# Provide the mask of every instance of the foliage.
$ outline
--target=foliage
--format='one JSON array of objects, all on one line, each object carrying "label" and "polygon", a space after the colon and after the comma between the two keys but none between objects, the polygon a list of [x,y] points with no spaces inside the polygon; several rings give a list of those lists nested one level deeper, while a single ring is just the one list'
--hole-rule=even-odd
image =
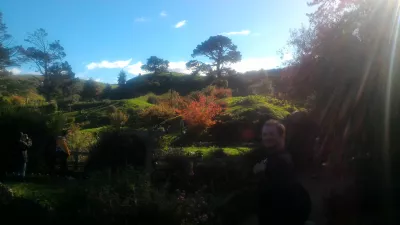
[{"label": "foliage", "polygon": [[141,67],[142,69],[148,71],[156,73],[154,74],[159,74],[163,72],[168,72],[169,62],[170,61],[162,59],[155,56],[151,56],[151,57],[147,59],[147,63]]},{"label": "foliage", "polygon": [[14,196],[14,194],[10,188],[5,185],[1,183],[0,184],[0,205],[7,205],[13,200]]},{"label": "foliage", "polygon": [[98,142],[92,146],[88,160],[86,169],[93,171],[94,170],[102,170],[111,168],[115,172],[119,168],[125,168],[129,166],[133,166],[136,168],[142,169],[145,165],[146,147],[144,142],[137,136],[131,131],[126,130],[121,129],[119,130],[106,130],[100,133]]},{"label": "foliage", "polygon": [[69,97],[74,94],[74,83],[76,82],[75,77],[75,73],[73,72],[71,67],[67,61],[61,63],[57,62],[53,63],[47,70],[47,73],[44,80],[43,85],[38,88],[38,91],[47,97],[47,99],[54,99],[64,97]]},{"label": "foliage", "polygon": [[18,106],[21,106],[25,104],[25,99],[23,97],[19,96],[11,96],[9,100],[11,104]]},{"label": "foliage", "polygon": [[119,87],[121,87],[125,85],[126,84],[127,76],[126,72],[123,70],[121,70],[118,76],[118,83]]},{"label": "foliage", "polygon": [[232,97],[232,90],[227,88],[220,88],[213,86],[209,86],[204,89],[201,91],[205,94],[204,95],[213,97],[217,99],[221,99],[225,98]]},{"label": "foliage", "polygon": [[119,128],[125,125],[129,118],[130,117],[121,111],[117,110],[117,111],[110,114],[109,117],[111,125],[116,128]]},{"label": "foliage", "polygon": [[1,109],[0,124],[1,127],[9,127],[6,129],[0,129],[0,140],[3,146],[0,150],[2,157],[0,157],[0,161],[1,169],[6,169],[6,171],[14,171],[16,159],[14,154],[19,140],[20,132],[27,133],[32,140],[33,144],[29,151],[29,162],[27,170],[28,172],[39,171],[44,172],[46,164],[43,157],[46,146],[52,136],[60,132],[65,126],[66,121],[62,115],[58,114],[49,115],[40,113],[36,110],[20,107],[7,109],[2,107]]},{"label": "foliage", "polygon": [[[12,40],[12,36],[11,35],[7,33],[7,28],[8,29],[5,23],[3,23],[3,15],[0,11],[0,71],[4,76],[7,67],[14,66],[18,64],[18,51],[19,47],[10,46],[11,40]],[[1,74],[0,77],[2,76]]]},{"label": "foliage", "polygon": [[149,95],[147,99],[147,102],[151,104],[155,104],[159,103],[159,100],[156,95],[152,94],[153,95]]},{"label": "foliage", "polygon": [[191,60],[186,63],[186,67],[187,69],[192,71],[192,75],[199,75],[203,73],[208,74],[212,71],[212,69],[211,65],[206,64],[201,62],[197,60]]},{"label": "foliage", "polygon": [[[216,67],[216,73],[218,77],[221,77],[223,72],[225,68],[224,67],[226,64],[239,62],[241,59],[241,53],[237,50],[237,46],[233,44],[231,40],[227,37],[220,35],[212,36],[207,40],[198,45],[193,51],[192,57],[202,56],[206,56],[214,63],[210,66]],[[200,63],[195,63],[201,67],[205,64]],[[202,68],[197,68],[198,71]]]},{"label": "foliage", "polygon": [[158,145],[161,150],[168,150],[168,149],[173,146],[171,145],[179,138],[175,135],[171,134],[172,135],[167,134],[165,135],[164,135],[159,138]]},{"label": "foliage", "polygon": [[215,118],[222,110],[213,97],[200,96],[198,102],[197,100],[193,100],[188,104],[187,108],[182,109],[177,111],[182,117],[188,126],[188,128],[192,130],[196,130],[201,132],[205,130],[216,123]]},{"label": "foliage", "polygon": [[173,108],[169,105],[165,103],[155,105],[147,108],[138,114],[142,118],[146,125],[150,125],[151,126],[159,124],[169,119],[171,119],[177,116],[177,115],[174,108]]},{"label": "foliage", "polygon": [[25,41],[33,46],[25,49],[21,48],[21,52],[25,59],[33,63],[36,67],[37,71],[44,76],[43,86],[41,87],[41,91],[45,94],[47,99],[51,99],[53,95],[59,94],[59,92],[63,92],[67,93],[72,85],[71,80],[75,75],[72,71],[70,65],[66,62],[62,62],[66,55],[64,49],[61,45],[59,40],[49,43],[47,39],[48,34],[45,30],[41,28],[29,34]]},{"label": "foliage", "polygon": [[[109,84],[107,84],[103,90],[102,97],[103,98],[107,99],[111,97],[112,93],[113,89],[112,91],[112,86]],[[126,84],[126,81],[125,82]]]},{"label": "foliage", "polygon": [[82,93],[81,94],[82,98],[88,100],[97,99],[100,93],[100,88],[97,82],[92,79],[88,79],[90,80],[85,81]]},{"label": "foliage", "polygon": [[89,151],[89,150],[93,144],[95,144],[97,140],[95,136],[91,133],[80,130],[80,125],[78,124],[71,124],[68,131],[67,139],[68,145],[72,150],[77,151]]}]

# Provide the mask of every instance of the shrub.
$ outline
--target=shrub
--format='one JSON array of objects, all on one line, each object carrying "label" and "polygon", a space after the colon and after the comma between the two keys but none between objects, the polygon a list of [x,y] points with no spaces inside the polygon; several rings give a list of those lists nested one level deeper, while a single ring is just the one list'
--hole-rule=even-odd
[{"label": "shrub", "polygon": [[43,108],[45,113],[55,113],[58,109],[58,107],[57,103],[58,102],[52,101],[51,102],[44,106],[44,108]]},{"label": "shrub", "polygon": [[80,95],[76,94],[74,94],[74,96],[73,94],[71,98],[72,102],[72,103],[76,103],[80,101],[81,97]]},{"label": "shrub", "polygon": [[232,91],[231,89],[223,88],[216,88],[212,94],[212,96],[213,96],[218,99],[229,98],[227,97],[232,97]]},{"label": "shrub", "polygon": [[19,96],[11,96],[10,99],[10,103],[17,106],[20,106],[25,104],[25,99],[23,97]]},{"label": "shrub", "polygon": [[171,145],[172,147],[172,145],[178,138],[177,136],[173,135],[162,135],[164,136],[160,137],[159,142],[158,144],[160,149],[164,150],[168,150]]},{"label": "shrub", "polygon": [[117,111],[115,112],[110,114],[109,118],[110,120],[111,125],[117,128],[119,128],[123,126],[128,120],[129,118],[130,117],[121,111]]},{"label": "shrub", "polygon": [[144,109],[141,113],[140,111],[139,115],[146,124],[151,126],[155,125],[172,118],[176,117],[176,113],[174,109],[169,106],[168,104],[162,103],[163,104],[155,105],[154,106]]},{"label": "shrub", "polygon": [[107,107],[107,112],[110,114],[117,112],[119,110],[113,105],[111,105]]},{"label": "shrub", "polygon": [[0,205],[6,205],[10,204],[14,197],[12,190],[5,185],[1,183],[0,184]]},{"label": "shrub", "polygon": [[80,125],[78,124],[72,124],[69,129],[69,131],[67,137],[68,144],[71,149],[77,151],[89,151],[90,147],[96,142],[96,138],[92,133],[86,132],[82,132],[80,129]]},{"label": "shrub", "polygon": [[216,123],[215,118],[222,110],[220,106],[216,103],[214,98],[204,96],[200,96],[200,99],[197,101],[194,100],[190,102],[186,108],[181,110],[176,110],[182,117],[186,123],[189,129],[190,130],[198,132],[202,132]]},{"label": "shrub", "polygon": [[139,168],[143,168],[145,165],[146,147],[144,141],[133,133],[129,131],[125,130],[109,130],[101,133],[98,141],[92,146],[88,160],[87,168],[90,170],[100,170],[104,169],[109,168],[113,169],[114,171],[118,168],[125,168],[130,165]]},{"label": "shrub", "polygon": [[147,99],[147,102],[151,104],[158,104],[159,103],[159,99],[153,94],[151,95],[149,95]]}]

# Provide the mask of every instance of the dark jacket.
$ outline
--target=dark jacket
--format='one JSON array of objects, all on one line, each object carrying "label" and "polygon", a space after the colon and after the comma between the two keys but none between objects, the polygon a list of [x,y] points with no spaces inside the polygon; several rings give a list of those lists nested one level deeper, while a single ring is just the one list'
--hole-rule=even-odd
[{"label": "dark jacket", "polygon": [[295,168],[290,154],[283,150],[271,154],[267,154],[267,160],[265,174],[259,186],[259,216],[260,224],[272,224],[288,225],[303,224],[307,220],[311,210],[311,201],[308,193],[296,178]]}]

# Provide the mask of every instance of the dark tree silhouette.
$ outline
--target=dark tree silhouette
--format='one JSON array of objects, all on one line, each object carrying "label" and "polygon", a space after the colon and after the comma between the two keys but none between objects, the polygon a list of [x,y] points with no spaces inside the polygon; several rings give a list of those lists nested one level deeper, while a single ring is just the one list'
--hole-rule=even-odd
[{"label": "dark tree silhouette", "polygon": [[[220,35],[212,36],[207,40],[198,45],[193,51],[192,57],[205,56],[214,62],[210,66],[215,67],[215,71],[218,77],[221,77],[225,66],[230,63],[235,63],[241,61],[241,53],[237,50],[237,46],[232,43],[232,40],[227,37]],[[200,68],[204,66],[204,63],[199,63]]]},{"label": "dark tree silhouette", "polygon": [[162,59],[155,56],[151,56],[151,57],[147,59],[147,63],[141,67],[144,70],[148,71],[153,72],[156,74],[157,74],[164,72],[168,72],[169,62],[170,61]]},{"label": "dark tree silhouette", "polygon": [[121,70],[118,77],[118,83],[119,87],[121,87],[125,85],[126,83],[127,75],[125,71],[123,70]]}]

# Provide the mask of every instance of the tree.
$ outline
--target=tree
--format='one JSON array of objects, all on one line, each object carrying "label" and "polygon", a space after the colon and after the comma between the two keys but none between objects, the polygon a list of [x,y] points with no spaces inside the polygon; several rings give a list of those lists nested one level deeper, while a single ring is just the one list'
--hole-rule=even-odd
[{"label": "tree", "polygon": [[155,56],[151,56],[151,57],[147,59],[147,63],[141,67],[142,69],[150,72],[154,72],[155,74],[159,74],[163,72],[168,72],[169,62],[170,61],[162,59]]},{"label": "tree", "polygon": [[[400,97],[396,92],[400,87],[399,67],[400,57],[400,44],[398,40],[398,1],[374,0],[355,1],[333,0],[313,0],[310,5],[317,9],[310,16],[310,26],[301,28],[292,33],[289,44],[294,51],[294,59],[290,66],[293,71],[287,75],[293,90],[292,96],[300,96],[305,97],[315,94],[315,102],[313,114],[322,127],[325,152],[330,154],[330,165],[341,169],[342,175],[346,175],[345,164],[352,157],[352,167],[356,169],[356,176],[361,175],[363,179],[355,179],[358,190],[360,201],[371,202],[375,207],[360,212],[361,216],[368,214],[368,219],[374,218],[374,220],[389,224],[389,212],[396,212],[398,208],[391,208],[398,199],[398,183],[395,176],[399,170],[398,166],[400,142],[396,137],[399,131],[400,117],[398,111],[400,107]],[[332,223],[343,224],[345,220]]]},{"label": "tree", "polygon": [[[66,62],[62,62],[66,55],[64,49],[61,45],[59,40],[49,43],[47,39],[48,34],[45,30],[41,28],[32,33],[28,34],[28,37],[24,40],[28,43],[32,45],[26,49],[21,49],[21,52],[24,56],[26,61],[33,63],[39,73],[40,73],[44,76],[44,80],[41,89],[46,91],[46,97],[48,100],[53,96],[57,95],[57,92],[53,93],[52,90],[56,90],[52,87],[51,87],[55,80],[63,80],[67,83],[59,85],[67,89],[68,84],[73,85],[69,80],[60,79],[60,74],[68,70],[66,77],[74,77],[70,65]],[[53,79],[51,76],[59,76]]]},{"label": "tree", "polygon": [[192,71],[192,75],[198,75],[202,73],[209,74],[212,70],[211,66],[202,62],[201,62],[197,60],[191,60],[186,63],[186,67],[187,69]]},{"label": "tree", "polygon": [[[241,61],[241,53],[237,50],[237,46],[233,44],[231,40],[227,37],[220,35],[212,36],[207,40],[198,45],[193,51],[192,57],[205,56],[214,62],[210,65],[215,68],[215,71],[218,77],[221,77],[224,70],[224,68],[227,64],[234,63]],[[202,63],[194,63],[200,66],[205,65]]]},{"label": "tree", "polygon": [[72,69],[69,63],[66,61],[61,63],[58,62],[51,65],[48,69],[47,79],[44,79],[43,84],[38,88],[41,93],[48,99],[52,99],[62,97],[69,97],[74,94],[78,94],[74,90],[74,84],[77,82],[75,78],[75,74]]},{"label": "tree", "polygon": [[100,92],[100,88],[97,82],[95,81],[92,78],[86,81],[85,81],[82,93],[81,95],[84,99],[89,100],[95,99],[99,96]]},{"label": "tree", "polygon": [[107,84],[104,89],[102,95],[102,97],[106,99],[111,97],[112,91],[112,86],[109,84]]},{"label": "tree", "polygon": [[8,74],[6,72],[6,68],[12,66],[17,66],[20,59],[19,56],[19,52],[18,50],[22,47],[18,46],[10,46],[12,42],[12,37],[11,35],[7,33],[7,28],[8,29],[5,23],[3,23],[3,15],[0,11],[0,73],[4,75],[4,74]]},{"label": "tree", "polygon": [[119,87],[121,87],[125,85],[126,83],[127,74],[126,73],[124,70],[121,70],[118,77],[118,83]]}]

